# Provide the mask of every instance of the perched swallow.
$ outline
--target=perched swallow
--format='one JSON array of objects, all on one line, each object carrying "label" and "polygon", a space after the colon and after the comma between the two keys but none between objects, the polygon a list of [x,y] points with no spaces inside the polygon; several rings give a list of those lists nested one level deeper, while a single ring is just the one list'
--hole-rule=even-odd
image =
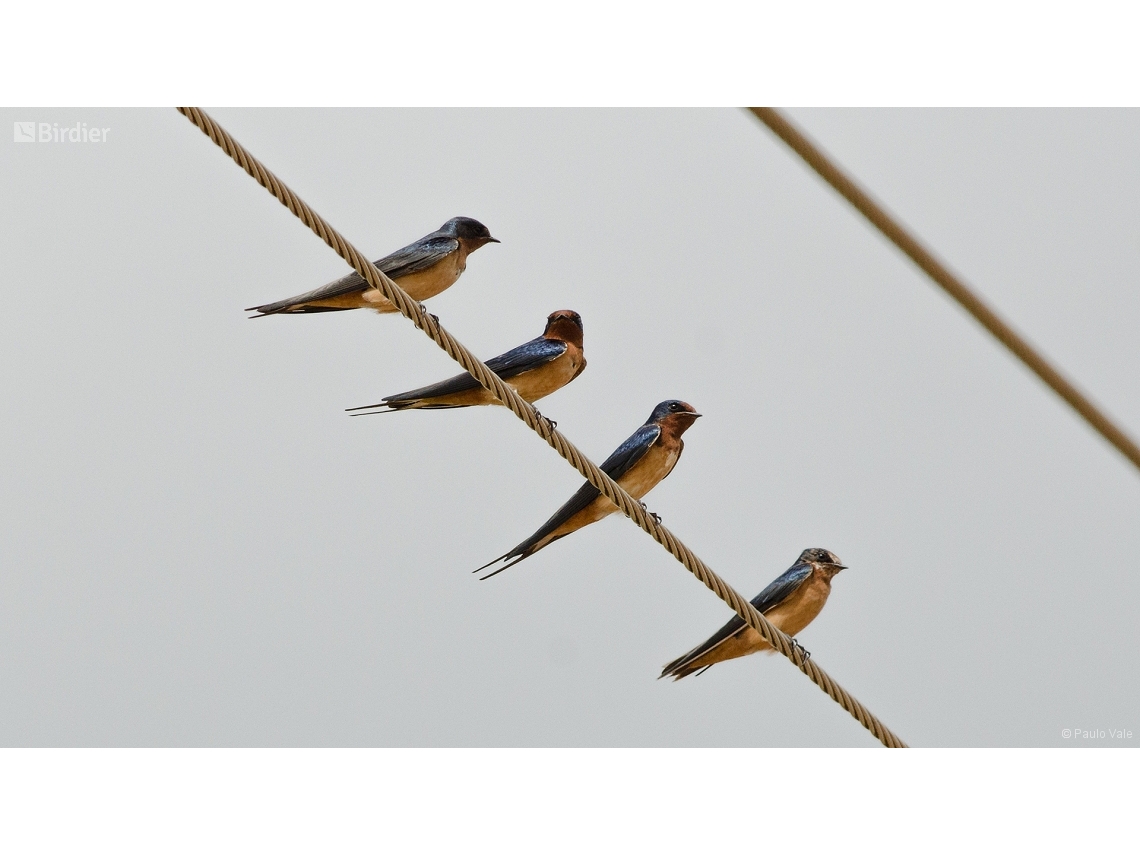
[{"label": "perched swallow", "polygon": [[[414,299],[421,302],[442,292],[454,284],[465,269],[468,255],[489,242],[499,242],[482,223],[468,217],[457,217],[448,221],[436,231],[375,262],[376,267],[397,283]],[[259,313],[255,317],[281,313],[310,313],[369,308],[381,313],[396,312],[396,307],[355,272],[314,290],[283,300],[245,309]]]},{"label": "perched swallow", "polygon": [[[583,324],[579,313],[569,310],[559,310],[549,315],[543,335],[487,361],[486,365],[528,402],[532,403],[556,391],[576,378],[586,366],[583,350]],[[470,374],[466,372],[435,384],[384,398],[382,403],[348,409],[355,415],[366,415],[406,409],[442,409],[497,404],[501,403]]]},{"label": "perched swallow", "polygon": [[[834,553],[824,549],[805,549],[792,566],[751,600],[752,605],[780,630],[791,636],[805,628],[821,611],[830,593],[832,577],[845,567]],[[719,631],[702,644],[665,666],[660,677],[671,676],[676,680],[709,667],[715,663],[759,652],[776,652],[757,631],[748,626],[740,616],[735,615]]]},{"label": "perched swallow", "polygon": [[[646,423],[617,448],[600,468],[620,484],[632,497],[640,499],[669,474],[679,459],[684,446],[681,436],[700,416],[690,404],[677,400],[667,400],[656,406]],[[536,532],[513,549],[473,572],[478,572],[500,561],[509,562],[482,578],[486,579],[518,563],[553,542],[617,511],[618,507],[587,482]]]}]

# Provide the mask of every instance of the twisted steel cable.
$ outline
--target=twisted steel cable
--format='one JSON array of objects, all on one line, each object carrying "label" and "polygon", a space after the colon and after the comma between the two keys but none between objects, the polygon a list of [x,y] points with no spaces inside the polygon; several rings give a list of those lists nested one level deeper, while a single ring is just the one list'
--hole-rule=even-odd
[{"label": "twisted steel cable", "polygon": [[1105,414],[1026,340],[999,316],[940,260],[851,178],[798,128],[778,111],[772,108],[753,107],[747,109],[800,157],[965,310],[1140,471],[1140,446]]}]

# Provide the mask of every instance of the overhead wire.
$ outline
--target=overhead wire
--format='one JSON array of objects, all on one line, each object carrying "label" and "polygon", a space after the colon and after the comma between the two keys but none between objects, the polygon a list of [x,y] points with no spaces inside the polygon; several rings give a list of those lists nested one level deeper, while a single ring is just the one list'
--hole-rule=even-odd
[{"label": "overhead wire", "polygon": [[800,129],[775,108],[750,107],[746,108],[843,197],[880,232],[906,255],[925,273],[1129,461],[1140,471],[1140,446],[1055,367],[1043,354],[1010,326],[958,276],[880,203],[861,187],[831,158]]}]

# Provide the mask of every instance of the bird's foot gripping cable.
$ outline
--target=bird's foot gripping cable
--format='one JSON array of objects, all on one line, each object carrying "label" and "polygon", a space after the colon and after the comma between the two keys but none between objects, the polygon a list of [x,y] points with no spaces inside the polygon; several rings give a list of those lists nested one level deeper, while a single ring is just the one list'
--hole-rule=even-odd
[{"label": "bird's foot gripping cable", "polygon": [[535,408],[534,411],[536,417],[546,423],[551,432],[557,428],[557,422],[545,416]]},{"label": "bird's foot gripping cable", "polygon": [[661,516],[656,513],[649,511],[647,505],[643,502],[639,502],[642,509],[646,511],[650,518],[654,520],[659,526],[662,522]]},{"label": "bird's foot gripping cable", "polygon": [[811,655],[795,638],[791,638],[792,648],[799,652],[804,662],[810,659]]}]

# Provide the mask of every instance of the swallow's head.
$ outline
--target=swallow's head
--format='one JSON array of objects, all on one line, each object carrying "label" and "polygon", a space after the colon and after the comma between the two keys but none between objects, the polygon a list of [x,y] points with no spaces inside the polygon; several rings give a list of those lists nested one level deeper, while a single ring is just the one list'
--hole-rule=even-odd
[{"label": "swallow's head", "polygon": [[438,231],[453,235],[465,244],[469,253],[490,242],[501,242],[491,236],[487,227],[478,221],[467,217],[455,217],[445,223]]},{"label": "swallow's head", "polygon": [[583,324],[581,316],[573,310],[559,310],[549,314],[544,332],[544,338],[555,339],[575,344],[580,348],[583,343]]},{"label": "swallow's head", "polygon": [[816,548],[809,548],[802,551],[797,563],[818,565],[832,575],[846,568],[835,554],[826,549]]},{"label": "swallow's head", "polygon": [[668,429],[678,437],[686,430],[701,416],[690,404],[679,400],[666,400],[657,405],[646,424],[655,423],[661,425],[664,429]]}]

